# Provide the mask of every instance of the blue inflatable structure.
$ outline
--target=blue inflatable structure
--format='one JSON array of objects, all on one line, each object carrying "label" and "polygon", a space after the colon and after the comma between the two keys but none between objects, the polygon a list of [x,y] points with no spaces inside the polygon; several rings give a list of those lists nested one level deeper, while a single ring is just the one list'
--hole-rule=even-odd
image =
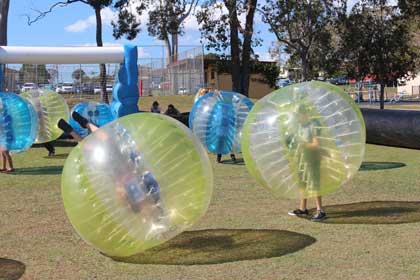
[{"label": "blue inflatable structure", "polygon": [[222,154],[237,153],[241,152],[240,144],[241,142],[241,130],[247,116],[253,105],[252,101],[246,97],[238,93],[230,91],[216,91],[208,93],[199,99],[193,106],[189,118],[189,127],[200,140],[203,145],[211,152],[217,154]]},{"label": "blue inflatable structure", "polygon": [[118,76],[117,82],[113,89],[113,99],[111,103],[111,110],[116,118],[121,117],[130,114],[138,112],[139,88],[138,90],[138,69],[137,62],[138,54],[136,46],[128,45],[124,45],[124,60],[119,71]]}]

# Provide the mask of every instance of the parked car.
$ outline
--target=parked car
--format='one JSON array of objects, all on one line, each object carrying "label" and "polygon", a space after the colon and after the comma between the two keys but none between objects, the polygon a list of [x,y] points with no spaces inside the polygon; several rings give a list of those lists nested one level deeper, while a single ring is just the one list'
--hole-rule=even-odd
[{"label": "parked car", "polygon": [[[101,93],[101,86],[95,86],[93,92],[95,93],[93,94],[97,94]],[[107,84],[106,87],[106,92],[108,93],[112,93],[113,87],[113,85],[111,85]]]},{"label": "parked car", "polygon": [[187,95],[189,93],[188,89],[184,87],[180,87],[178,91],[178,95]]},{"label": "parked car", "polygon": [[39,88],[45,90],[54,90],[54,86],[51,84],[39,84]]},{"label": "parked car", "polygon": [[24,84],[21,89],[21,93],[31,90],[38,88],[36,84],[34,83],[24,83]]},{"label": "parked car", "polygon": [[73,93],[75,92],[75,88],[73,84],[71,83],[63,83],[61,87],[61,89],[59,93]]},{"label": "parked car", "polygon": [[334,77],[336,78],[332,78],[328,81],[332,84],[337,85],[345,85],[347,84],[347,80],[346,77]]},{"label": "parked car", "polygon": [[58,85],[57,83],[56,90],[55,88],[56,93],[61,93],[62,89],[62,85],[60,82]]},{"label": "parked car", "polygon": [[82,93],[90,94],[94,93],[94,85],[89,83],[88,84],[84,84],[81,89]]},{"label": "parked car", "polygon": [[286,78],[284,79],[278,79],[276,83],[276,86],[280,88],[283,87],[287,86],[293,83],[290,80]]}]

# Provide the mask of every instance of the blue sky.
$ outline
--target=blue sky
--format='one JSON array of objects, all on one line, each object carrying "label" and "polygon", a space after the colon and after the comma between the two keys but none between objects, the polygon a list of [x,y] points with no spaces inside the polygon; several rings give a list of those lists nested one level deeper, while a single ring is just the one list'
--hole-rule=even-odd
[{"label": "blue sky", "polygon": [[[95,36],[95,19],[93,9],[88,5],[81,3],[75,3],[65,7],[59,7],[38,22],[28,26],[25,14],[37,15],[32,9],[42,10],[46,10],[57,1],[51,0],[10,0],[8,42],[9,45],[24,46],[78,46],[83,45],[92,46],[96,45]],[[149,47],[139,48],[139,54],[140,58],[160,57],[162,52],[162,48],[150,47],[152,45],[163,45],[163,42],[157,40],[147,35],[146,27],[144,25],[143,30],[137,38],[130,43],[142,46],[148,45]],[[261,22],[260,16],[256,15],[255,24],[255,30],[263,41],[263,45],[253,50],[260,56],[260,60],[271,60],[269,53],[269,48],[276,39],[274,35],[268,32],[268,26]],[[187,45],[200,46],[200,34],[195,17],[190,17],[186,22],[185,34],[180,39],[180,45]],[[115,40],[112,35],[112,28],[110,23],[115,14],[109,9],[105,9],[102,14],[103,18],[103,41],[105,45],[123,44],[129,42],[126,40]],[[348,0],[348,6],[351,7],[358,0]],[[143,24],[148,17],[144,16]]]},{"label": "blue sky", "polygon": [[[85,4],[79,3],[72,4],[66,7],[61,7],[56,9],[38,22],[28,26],[25,14],[37,15],[31,9],[45,10],[56,1],[46,0],[11,0],[9,14],[8,44],[19,46],[63,46],[96,45],[95,36],[95,25],[93,9]],[[263,40],[263,46],[256,48],[255,51],[264,59],[269,59],[268,50],[272,41],[276,41],[274,35],[268,32],[268,27],[258,19],[255,24],[256,30],[261,32],[260,36]],[[180,45],[200,45],[200,34],[195,20],[192,17],[186,24],[186,31],[184,36],[180,38]],[[103,40],[105,44],[122,44],[128,42],[127,40],[115,40],[112,35],[112,28],[110,23],[114,14],[109,9],[103,12]],[[163,43],[147,35],[147,31],[145,26],[140,34],[132,43],[140,46],[149,45],[163,45]],[[159,56],[162,52],[162,48],[145,47],[140,50],[140,56],[146,58]]]}]

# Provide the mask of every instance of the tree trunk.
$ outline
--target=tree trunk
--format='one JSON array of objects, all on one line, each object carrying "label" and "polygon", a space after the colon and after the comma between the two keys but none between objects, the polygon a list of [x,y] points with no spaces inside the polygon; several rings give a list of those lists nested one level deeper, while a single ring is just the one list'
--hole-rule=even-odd
[{"label": "tree trunk", "polygon": [[[100,74],[101,94],[101,98],[104,103],[109,104],[109,100],[108,95],[106,88],[106,65],[104,64],[100,64]],[[98,47],[102,47],[103,46],[102,35],[102,26],[101,13],[101,9],[99,8],[95,8],[96,24],[96,42]]]},{"label": "tree trunk", "polygon": [[383,110],[384,108],[384,96],[385,84],[383,80],[381,80],[380,83],[380,109]]},{"label": "tree trunk", "polygon": [[172,79],[171,77],[172,82],[171,85],[173,94],[177,94],[178,93],[179,85],[178,79],[179,81],[179,75],[177,67],[178,67],[178,64],[176,63],[178,59],[178,33],[173,33],[171,34],[172,44],[172,56],[171,60],[173,69],[172,70]]},{"label": "tree trunk", "polygon": [[239,43],[240,43],[238,31],[239,23],[237,15],[237,7],[236,0],[225,0],[224,3],[229,12],[230,41],[231,65],[232,86],[232,90],[241,93],[241,73],[240,52],[240,48]]},{"label": "tree trunk", "polygon": [[9,4],[9,0],[0,0],[0,46],[6,46],[7,44],[7,32]]},{"label": "tree trunk", "polygon": [[[7,28],[8,18],[9,4],[9,0],[0,0],[0,46],[6,46],[7,44]],[[5,65],[0,65],[1,68],[0,71],[2,75],[0,73],[0,91],[1,91],[5,90],[3,89],[9,86],[5,85],[6,79],[4,78],[5,72]]]},{"label": "tree trunk", "polygon": [[302,72],[302,79],[303,81],[307,81],[309,78],[309,66],[307,57],[307,53],[304,53],[299,56],[301,56]]},{"label": "tree trunk", "polygon": [[172,34],[171,33],[172,45],[172,61],[175,62],[178,60],[178,34],[176,33]]},{"label": "tree trunk", "polygon": [[171,43],[169,42],[169,38],[168,37],[164,38],[164,40],[165,48],[167,60],[167,64],[168,66],[171,62],[172,56],[172,52]]},{"label": "tree trunk", "polygon": [[257,0],[246,0],[246,10],[247,10],[245,27],[243,47],[242,56],[242,66],[241,93],[246,96],[249,96],[248,91],[249,91],[250,69],[251,46],[253,33],[253,23],[255,11],[256,10]]}]

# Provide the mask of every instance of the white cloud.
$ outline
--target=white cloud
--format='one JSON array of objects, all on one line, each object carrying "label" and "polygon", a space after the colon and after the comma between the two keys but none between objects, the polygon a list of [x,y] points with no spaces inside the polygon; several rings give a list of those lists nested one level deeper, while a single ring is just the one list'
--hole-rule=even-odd
[{"label": "white cloud", "polygon": [[199,25],[198,23],[195,15],[191,15],[190,13],[189,17],[187,17],[184,23],[185,30],[188,31],[188,30],[197,31],[199,30]]},{"label": "white cloud", "polygon": [[276,60],[271,56],[272,55],[268,52],[266,52],[260,53],[260,52],[256,52],[256,53],[259,57],[258,61],[268,61],[272,62]]},{"label": "white cloud", "polygon": [[[88,17],[89,18],[79,20],[72,24],[65,27],[66,32],[72,32],[76,33],[78,32],[82,32],[92,27],[96,26],[96,15],[92,15]],[[102,24],[108,26],[112,25],[111,24],[112,20],[116,19],[116,12],[113,11],[108,7],[101,10]]]}]

